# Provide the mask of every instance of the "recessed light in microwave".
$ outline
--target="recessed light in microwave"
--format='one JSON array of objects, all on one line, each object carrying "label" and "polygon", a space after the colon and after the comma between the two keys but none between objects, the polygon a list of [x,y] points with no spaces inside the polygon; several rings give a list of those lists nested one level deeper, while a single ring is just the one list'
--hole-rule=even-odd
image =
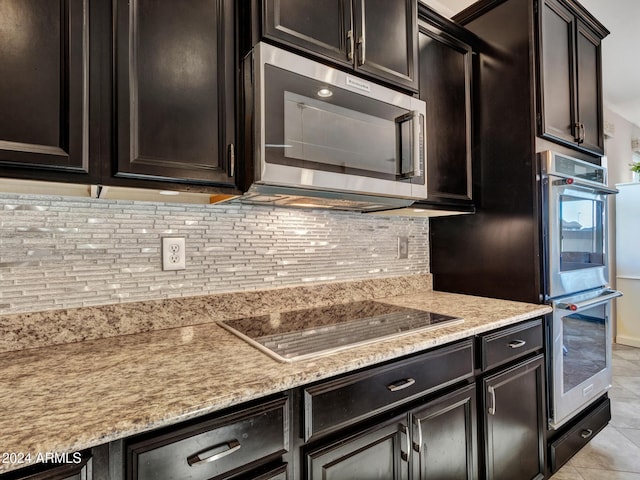
[{"label": "recessed light in microwave", "polygon": [[330,97],[334,94],[333,93],[330,89],[325,87],[326,88],[321,88],[317,93],[318,96],[324,98]]}]

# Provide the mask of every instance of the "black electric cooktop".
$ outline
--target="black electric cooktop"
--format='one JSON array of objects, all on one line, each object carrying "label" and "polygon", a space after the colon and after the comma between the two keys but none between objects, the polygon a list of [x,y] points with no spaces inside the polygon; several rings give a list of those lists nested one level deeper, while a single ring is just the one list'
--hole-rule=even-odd
[{"label": "black electric cooktop", "polygon": [[222,321],[222,326],[264,352],[278,360],[288,362],[312,358],[337,352],[354,346],[372,343],[378,340],[392,338],[456,323],[462,323],[463,319],[437,313],[430,312],[368,300],[343,304],[314,308]]}]

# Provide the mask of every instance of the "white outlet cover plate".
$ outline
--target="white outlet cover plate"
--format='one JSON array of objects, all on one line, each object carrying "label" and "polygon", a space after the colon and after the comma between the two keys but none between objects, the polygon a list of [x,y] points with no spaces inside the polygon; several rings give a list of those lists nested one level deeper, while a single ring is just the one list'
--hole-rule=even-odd
[{"label": "white outlet cover plate", "polygon": [[162,237],[162,268],[165,271],[180,270],[186,269],[186,252],[185,237]]}]

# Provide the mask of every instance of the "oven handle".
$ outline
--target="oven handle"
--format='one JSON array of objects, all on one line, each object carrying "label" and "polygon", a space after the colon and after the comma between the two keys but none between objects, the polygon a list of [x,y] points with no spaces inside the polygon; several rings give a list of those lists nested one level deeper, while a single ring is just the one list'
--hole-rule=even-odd
[{"label": "oven handle", "polygon": [[585,188],[598,193],[609,194],[617,194],[620,192],[614,188],[610,188],[593,182],[583,181],[577,178],[564,178],[558,181],[561,185],[574,186]]},{"label": "oven handle", "polygon": [[572,303],[557,303],[556,306],[561,309],[570,310],[576,312],[605,302],[621,296],[624,294],[620,291],[614,290],[606,290],[603,294],[593,299],[588,300],[580,302]]}]

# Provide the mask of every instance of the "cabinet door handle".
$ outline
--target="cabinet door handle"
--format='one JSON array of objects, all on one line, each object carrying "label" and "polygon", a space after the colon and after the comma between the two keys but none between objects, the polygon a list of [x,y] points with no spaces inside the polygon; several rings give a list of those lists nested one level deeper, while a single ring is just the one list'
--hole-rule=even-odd
[{"label": "cabinet door handle", "polygon": [[235,148],[233,143],[231,143],[228,147],[228,153],[229,169],[228,169],[230,177],[234,177],[235,171]]},{"label": "cabinet door handle", "polygon": [[416,380],[412,378],[408,378],[401,380],[388,385],[387,384],[387,389],[392,392],[394,392],[402,390],[407,388],[416,383]]},{"label": "cabinet door handle", "polygon": [[578,143],[580,143],[581,129],[581,123],[579,122],[575,122],[574,125],[574,141]]},{"label": "cabinet door handle", "polygon": [[347,57],[349,61],[353,61],[354,47],[354,41],[353,32],[352,30],[348,30],[347,35]]},{"label": "cabinet door handle", "polygon": [[361,10],[360,9],[361,20],[360,31],[360,35],[358,39],[358,46],[359,56],[358,65],[360,66],[364,65],[366,60],[365,53],[366,46],[365,31],[365,1],[361,0],[360,4]]},{"label": "cabinet door handle", "polygon": [[190,456],[187,459],[187,463],[191,466],[199,464],[212,462],[224,457],[240,449],[241,447],[240,442],[236,439],[222,443],[206,449]]},{"label": "cabinet door handle", "polygon": [[581,432],[581,437],[584,439],[586,439],[592,436],[593,432],[594,431],[590,429],[586,429]]},{"label": "cabinet door handle", "polygon": [[522,340],[514,340],[508,343],[509,348],[514,349],[520,348],[526,345],[526,341]]},{"label": "cabinet door handle", "polygon": [[490,386],[488,386],[488,393],[491,397],[491,407],[488,408],[488,412],[491,416],[496,414],[496,402],[495,391],[494,387]]},{"label": "cabinet door handle", "polygon": [[357,41],[359,55],[358,62],[358,66],[360,66],[364,65],[365,61],[365,42],[364,35],[358,38],[358,43]]},{"label": "cabinet door handle", "polygon": [[402,447],[401,450],[401,457],[403,460],[408,462],[409,459],[410,449],[411,448],[409,431],[407,426],[402,423],[401,426],[401,434],[405,434],[405,440],[406,452],[402,451]]},{"label": "cabinet door handle", "polygon": [[574,140],[579,144],[583,143],[585,139],[586,132],[585,125],[581,122],[576,122],[574,125]]},{"label": "cabinet door handle", "polygon": [[421,423],[419,419],[415,419],[415,423],[414,426],[416,430],[417,428],[417,442],[413,442],[413,448],[416,452],[420,453],[422,449],[423,439],[423,435],[421,425]]}]

